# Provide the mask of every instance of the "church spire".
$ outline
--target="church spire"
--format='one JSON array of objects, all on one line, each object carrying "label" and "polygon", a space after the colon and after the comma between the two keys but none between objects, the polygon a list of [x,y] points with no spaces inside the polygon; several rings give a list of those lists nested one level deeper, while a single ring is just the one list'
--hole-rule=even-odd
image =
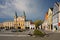
[{"label": "church spire", "polygon": [[16,19],[18,17],[17,14],[17,12],[15,12]]},{"label": "church spire", "polygon": [[17,16],[17,12],[15,10],[15,18],[19,17]]},{"label": "church spire", "polygon": [[26,15],[24,10],[23,13],[26,21]]},{"label": "church spire", "polygon": [[15,29],[17,26],[17,21],[18,15],[17,17],[17,12],[15,10],[15,17],[14,15],[15,23]]}]

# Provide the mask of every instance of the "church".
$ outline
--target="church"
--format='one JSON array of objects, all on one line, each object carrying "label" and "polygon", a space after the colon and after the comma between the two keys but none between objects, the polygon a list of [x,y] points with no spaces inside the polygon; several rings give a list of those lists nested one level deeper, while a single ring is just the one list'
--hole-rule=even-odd
[{"label": "church", "polygon": [[23,12],[24,14],[24,16],[17,16],[17,12],[15,12],[14,21],[14,27],[17,29],[25,29],[25,21],[26,19],[25,12]]}]

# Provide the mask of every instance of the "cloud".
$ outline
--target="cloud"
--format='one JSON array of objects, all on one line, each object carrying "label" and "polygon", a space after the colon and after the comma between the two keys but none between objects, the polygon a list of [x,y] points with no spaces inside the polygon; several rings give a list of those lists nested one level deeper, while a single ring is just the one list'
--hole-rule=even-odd
[{"label": "cloud", "polygon": [[4,1],[4,5],[2,5],[3,3],[1,5],[0,3],[0,8],[2,8],[2,10],[0,9],[1,10],[0,13],[2,13],[6,15],[7,16],[8,15],[10,17],[14,17],[15,11],[17,12],[18,16],[23,14],[23,11],[27,12],[26,13],[27,19],[34,19],[35,18],[36,19],[39,15],[40,17],[39,12],[40,12],[38,8],[37,10],[38,6],[38,5],[36,1],[37,0],[6,0]]},{"label": "cloud", "polygon": [[[10,17],[14,15],[13,11],[14,12],[13,4],[12,6],[12,0],[3,0],[5,1],[0,1],[0,15],[1,13],[0,18],[2,17],[3,19],[3,16],[7,16]],[[2,16],[2,14],[3,14],[3,15]]]},{"label": "cloud", "polygon": [[6,8],[8,7],[4,5],[0,5],[0,8]]},{"label": "cloud", "polygon": [[33,3],[32,0],[16,0],[11,4],[13,4],[15,8],[21,11],[25,11],[28,12],[32,11],[36,9],[36,2],[35,4],[33,0]]}]

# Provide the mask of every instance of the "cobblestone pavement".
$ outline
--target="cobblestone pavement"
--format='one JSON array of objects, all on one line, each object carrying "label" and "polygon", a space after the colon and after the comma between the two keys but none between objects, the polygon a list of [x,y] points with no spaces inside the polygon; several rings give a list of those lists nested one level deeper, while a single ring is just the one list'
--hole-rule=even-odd
[{"label": "cobblestone pavement", "polygon": [[60,40],[60,33],[50,33],[49,36],[42,37],[38,37],[28,36],[0,36],[0,40]]},{"label": "cobblestone pavement", "polygon": [[[5,32],[0,32],[0,40],[60,40],[60,33],[52,32],[51,32],[46,31],[48,32],[44,31],[49,34],[47,35],[49,36],[39,37],[29,36],[27,35],[29,31],[24,31],[26,32],[19,32],[17,33],[13,32],[9,33],[11,32],[7,32],[3,33]],[[17,35],[18,33],[18,37]],[[3,34],[4,34],[4,35],[3,36]],[[15,36],[14,37],[14,35],[15,35]]]}]

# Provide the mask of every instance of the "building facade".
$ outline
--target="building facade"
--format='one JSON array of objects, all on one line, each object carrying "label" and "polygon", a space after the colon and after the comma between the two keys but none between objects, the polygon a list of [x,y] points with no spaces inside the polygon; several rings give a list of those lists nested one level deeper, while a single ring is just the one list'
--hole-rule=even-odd
[{"label": "building facade", "polygon": [[6,22],[3,22],[3,27],[6,29],[14,28],[14,22],[10,21]]},{"label": "building facade", "polygon": [[58,30],[60,30],[60,3],[56,2],[54,5],[53,12],[53,31]]},{"label": "building facade", "polygon": [[53,8],[49,8],[46,14],[45,15],[45,19],[42,25],[42,28],[46,30],[51,31],[52,29],[52,14]]},{"label": "building facade", "polygon": [[26,29],[30,29],[30,21],[27,20],[25,23],[25,27]]},{"label": "building facade", "polygon": [[36,29],[35,25],[31,20],[30,25],[30,29]]},{"label": "building facade", "polygon": [[48,28],[50,32],[53,28],[52,25],[52,20],[53,12],[53,8],[49,8],[48,11]]},{"label": "building facade", "polygon": [[25,29],[25,19],[22,15],[22,17],[17,17],[17,22],[15,18],[14,20],[14,25],[18,25],[14,27],[20,29]]},{"label": "building facade", "polygon": [[23,12],[24,16],[17,16],[17,12],[15,12],[14,21],[14,25],[16,29],[25,29],[25,23],[26,17],[25,12]]},{"label": "building facade", "polygon": [[31,21],[26,21],[25,23],[25,27],[28,29],[35,29],[35,24]]},{"label": "building facade", "polygon": [[48,11],[45,15],[45,17],[44,21],[42,25],[42,29],[47,30],[48,30]]},{"label": "building facade", "polygon": [[0,27],[3,27],[3,23],[0,23]]}]

